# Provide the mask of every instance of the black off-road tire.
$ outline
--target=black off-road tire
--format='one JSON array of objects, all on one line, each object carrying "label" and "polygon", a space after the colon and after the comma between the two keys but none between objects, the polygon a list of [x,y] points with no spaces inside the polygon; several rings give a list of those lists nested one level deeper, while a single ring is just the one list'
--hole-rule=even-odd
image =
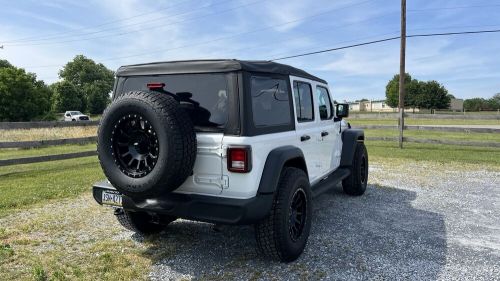
[{"label": "black off-road tire", "polygon": [[[97,147],[99,160],[104,173],[112,185],[120,192],[133,198],[141,198],[152,197],[167,193],[179,187],[192,173],[197,151],[196,135],[190,117],[174,98],[167,94],[154,92],[130,91],[116,98],[103,114],[98,131],[98,143]],[[148,128],[144,128],[144,123],[141,123],[140,128],[134,128],[134,132],[144,130],[138,134],[148,151],[154,141],[156,154],[154,158],[133,162],[126,167],[127,160],[119,159],[121,154],[116,151],[118,146],[124,146],[122,142],[117,144],[118,134],[129,136],[116,128],[132,128],[136,123],[133,118],[139,118],[146,121]],[[135,145],[140,141],[128,140],[128,147]],[[136,172],[133,171],[137,163],[137,167]],[[150,137],[147,132],[152,132]],[[140,164],[144,168],[139,168]]]},{"label": "black off-road tire", "polygon": [[[299,169],[290,167],[285,167],[281,174],[271,211],[268,217],[261,222],[255,225],[255,231],[258,249],[262,254],[270,258],[284,262],[290,262],[296,260],[301,254],[306,246],[310,231],[312,219],[312,196],[309,181],[305,172]],[[292,204],[293,200],[299,193],[304,196],[305,208],[303,227],[294,240],[291,228],[293,214],[292,209]]]},{"label": "black off-road tire", "polygon": [[125,228],[129,230],[139,234],[146,235],[155,234],[160,232],[165,229],[168,224],[176,220],[176,218],[164,215],[159,215],[155,223],[153,220],[153,216],[147,213],[143,212],[132,212],[124,210],[120,208],[115,210],[115,215],[119,223]]},{"label": "black off-road tire", "polygon": [[364,143],[357,143],[356,148],[354,155],[352,164],[350,168],[351,173],[349,177],[345,178],[342,182],[343,189],[346,194],[354,196],[359,196],[365,193],[367,185],[368,177],[368,154]]}]

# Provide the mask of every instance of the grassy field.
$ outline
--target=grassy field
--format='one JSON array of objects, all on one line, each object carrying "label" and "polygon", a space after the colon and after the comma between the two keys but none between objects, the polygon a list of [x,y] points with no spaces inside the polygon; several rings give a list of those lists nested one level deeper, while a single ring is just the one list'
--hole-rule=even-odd
[{"label": "grassy field", "polygon": [[27,129],[7,130],[0,130],[0,142],[15,141],[47,140],[52,139],[75,138],[95,136],[97,133],[97,126],[91,126],[87,127],[72,127],[50,128]]},{"label": "grassy field", "polygon": [[68,160],[21,165],[0,167],[0,217],[16,211],[21,208],[27,208],[37,204],[53,199],[70,198],[78,196],[84,192],[89,192],[93,183],[104,178],[100,167],[96,157],[86,157],[84,158],[72,159]]},{"label": "grassy field", "polygon": [[85,151],[96,150],[96,143],[89,143],[91,144],[79,145],[72,145],[52,146],[34,149],[0,149],[0,160],[7,159],[11,159],[25,157],[38,156],[58,154],[62,154],[67,153]]}]

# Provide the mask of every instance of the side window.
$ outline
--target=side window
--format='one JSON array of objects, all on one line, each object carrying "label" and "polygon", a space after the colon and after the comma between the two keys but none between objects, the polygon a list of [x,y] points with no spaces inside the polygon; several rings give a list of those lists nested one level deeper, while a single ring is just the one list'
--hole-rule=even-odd
[{"label": "side window", "polygon": [[251,92],[252,100],[253,122],[256,127],[287,125],[291,123],[291,111],[288,88],[285,80],[268,77],[252,76],[251,79]]},{"label": "side window", "polygon": [[328,91],[325,87],[318,86],[316,90],[316,93],[319,105],[319,111],[321,120],[328,120],[332,118],[333,117],[333,113],[332,106],[330,98]]},{"label": "side window", "polygon": [[298,122],[309,122],[314,120],[314,115],[313,100],[311,86],[309,83],[294,81],[293,86],[294,97],[295,103],[295,109]]}]

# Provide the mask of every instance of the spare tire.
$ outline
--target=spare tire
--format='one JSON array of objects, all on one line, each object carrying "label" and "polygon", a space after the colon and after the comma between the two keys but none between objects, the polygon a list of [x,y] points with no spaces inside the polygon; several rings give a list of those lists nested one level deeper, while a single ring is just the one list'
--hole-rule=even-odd
[{"label": "spare tire", "polygon": [[164,93],[136,91],[132,91],[123,94],[115,99],[103,114],[98,131],[98,143],[97,147],[99,160],[104,173],[110,182],[117,190],[126,195],[137,198],[152,197],[167,193],[179,187],[192,173],[197,150],[196,134],[189,116],[173,97]]}]

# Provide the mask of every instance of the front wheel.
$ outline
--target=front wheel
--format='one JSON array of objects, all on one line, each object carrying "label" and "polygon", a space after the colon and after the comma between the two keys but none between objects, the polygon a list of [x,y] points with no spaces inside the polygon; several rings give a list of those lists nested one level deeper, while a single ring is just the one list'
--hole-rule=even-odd
[{"label": "front wheel", "polygon": [[362,195],[366,190],[368,178],[368,154],[364,143],[357,143],[356,148],[354,155],[352,164],[350,168],[351,173],[350,176],[343,180],[342,184],[344,192],[349,195],[356,196]]},{"label": "front wheel", "polygon": [[262,254],[271,258],[284,262],[290,262],[296,260],[302,253],[306,245],[310,231],[312,219],[312,196],[308,178],[305,172],[299,169],[290,167],[285,167],[281,175],[271,211],[268,217],[261,222],[255,225],[255,231],[258,248]]},{"label": "front wheel", "polygon": [[124,210],[120,208],[115,210],[115,215],[120,224],[127,229],[134,232],[144,235],[148,235],[158,233],[165,229],[167,225],[175,220],[177,218],[173,217],[164,215],[158,215],[154,216],[150,214],[143,212],[132,212]]}]

